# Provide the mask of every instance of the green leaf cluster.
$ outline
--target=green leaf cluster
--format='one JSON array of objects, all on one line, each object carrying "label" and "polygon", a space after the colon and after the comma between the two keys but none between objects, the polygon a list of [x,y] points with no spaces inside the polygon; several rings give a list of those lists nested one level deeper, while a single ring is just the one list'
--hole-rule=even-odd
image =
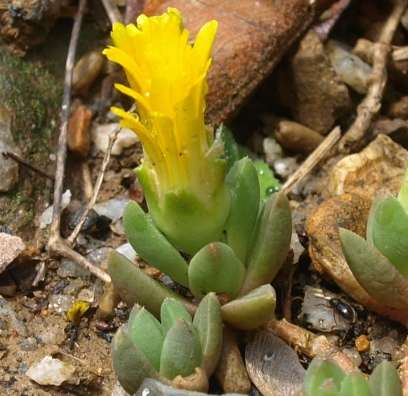
[{"label": "green leaf cluster", "polygon": [[360,285],[374,298],[393,308],[402,309],[408,309],[408,186],[408,167],[398,197],[387,194],[382,194],[375,198],[372,204],[367,222],[366,239],[346,229],[339,229],[340,239],[344,255],[350,268]]},{"label": "green leaf cluster", "polygon": [[387,396],[391,395],[396,396],[402,396],[402,386],[396,369],[389,361],[383,361],[377,366],[368,380],[360,371],[355,371],[347,374],[333,361],[317,357],[312,362],[308,368],[304,381],[302,390],[304,396]]},{"label": "green leaf cluster", "polygon": [[[185,383],[190,384],[192,390],[206,391],[209,376],[213,373],[220,356],[222,341],[222,321],[219,301],[214,293],[209,293],[202,301],[193,319],[182,303],[172,298],[166,298],[161,307],[161,323],[143,307],[136,305],[132,309],[128,323],[119,328],[112,341],[112,355],[114,368],[123,387],[131,394],[136,392],[144,378],[154,378],[164,383],[170,384],[178,376],[184,377]],[[198,382],[194,376],[195,370],[200,378]],[[189,376],[193,376],[193,380],[189,381]]]}]

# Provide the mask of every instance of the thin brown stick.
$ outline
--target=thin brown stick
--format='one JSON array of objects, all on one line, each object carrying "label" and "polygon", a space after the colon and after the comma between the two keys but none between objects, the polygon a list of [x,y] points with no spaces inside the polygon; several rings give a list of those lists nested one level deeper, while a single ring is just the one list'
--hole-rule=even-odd
[{"label": "thin brown stick", "polygon": [[80,0],[78,10],[74,19],[74,23],[71,36],[66,63],[65,72],[65,77],[61,118],[61,123],[60,134],[58,144],[58,150],[56,170],[54,192],[53,214],[50,232],[50,240],[49,245],[52,245],[53,238],[60,238],[61,196],[62,198],[63,185],[65,170],[65,164],[67,149],[67,145],[68,125],[70,113],[70,102],[72,86],[72,74],[74,66],[76,48],[78,40],[84,12],[86,5],[86,0]]},{"label": "thin brown stick", "polygon": [[105,9],[109,19],[112,25],[115,23],[119,22],[123,22],[123,18],[116,5],[114,7],[111,0],[102,0],[102,3]]},{"label": "thin brown stick", "polygon": [[340,138],[341,134],[340,127],[337,126],[327,135],[325,139],[309,156],[302,164],[287,180],[282,187],[283,192],[287,194],[315,167],[322,158],[324,158],[331,149],[337,143]]},{"label": "thin brown stick", "polygon": [[58,146],[57,164],[56,169],[54,192],[53,215],[50,231],[50,236],[48,244],[49,253],[52,255],[65,257],[74,261],[78,264],[87,269],[93,274],[105,282],[110,282],[110,276],[88,261],[78,253],[69,248],[62,240],[60,234],[61,208],[61,203],[65,170],[65,163],[67,151],[67,144],[68,124],[70,112],[70,101],[72,85],[72,73],[74,65],[75,54],[81,25],[86,4],[86,0],[80,0],[78,10],[75,17],[68,52],[65,71],[65,78],[61,119],[61,125]]},{"label": "thin brown stick", "polygon": [[374,44],[372,73],[370,77],[371,84],[369,85],[367,95],[357,108],[357,116],[354,122],[339,142],[339,150],[344,154],[356,149],[368,130],[372,122],[379,112],[382,102],[384,91],[387,81],[387,63],[392,49],[391,42],[396,29],[407,6],[407,0],[397,0],[392,11],[383,28],[378,42]]},{"label": "thin brown stick", "polygon": [[7,151],[3,152],[3,154],[4,158],[10,158],[40,175],[51,180],[54,180],[55,176],[54,175],[50,175],[33,165],[29,163],[25,160],[23,159],[19,156],[11,152]]},{"label": "thin brown stick", "polygon": [[358,370],[355,364],[342,352],[328,341],[326,337],[322,335],[318,336],[307,330],[289,323],[285,319],[279,320],[273,319],[264,326],[265,329],[276,336],[280,338],[288,344],[299,348],[302,353],[311,358],[317,357],[317,355],[330,358],[334,361],[347,373]]},{"label": "thin brown stick", "polygon": [[98,178],[95,184],[93,194],[80,220],[70,236],[66,241],[68,246],[72,246],[86,219],[88,215],[96,201],[104,176],[108,164],[109,164],[112,148],[114,144],[121,129],[119,126],[109,137],[108,145],[98,177]]}]

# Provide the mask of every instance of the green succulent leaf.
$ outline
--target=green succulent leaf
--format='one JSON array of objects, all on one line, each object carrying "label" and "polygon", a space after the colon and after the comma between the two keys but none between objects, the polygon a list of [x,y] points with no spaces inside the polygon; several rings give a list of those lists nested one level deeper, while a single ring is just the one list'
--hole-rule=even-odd
[{"label": "green succulent leaf", "polygon": [[398,200],[401,204],[406,212],[408,213],[408,166],[405,172],[401,188],[400,189],[398,196]]},{"label": "green succulent leaf", "polygon": [[149,215],[145,213],[138,203],[134,201],[130,201],[124,211],[123,217],[124,229],[130,243],[140,257],[149,264],[168,275],[175,281],[183,286],[188,287],[188,265],[180,253],[166,238],[156,227]]},{"label": "green succulent leaf", "polygon": [[303,391],[308,396],[319,396],[323,393],[318,393],[326,386],[328,379],[332,384],[328,389],[333,389],[339,391],[342,383],[346,376],[342,369],[335,363],[330,360],[319,358],[321,357],[316,357],[311,363],[308,368],[306,374],[303,385]]},{"label": "green succulent leaf", "polygon": [[226,242],[232,248],[239,260],[243,263],[245,262],[252,233],[258,215],[260,198],[259,185],[258,179],[255,168],[251,160],[247,157],[245,157],[235,163],[230,170],[226,178],[226,182],[231,190],[231,208],[229,217],[226,226]]},{"label": "green succulent leaf", "polygon": [[235,140],[231,131],[224,125],[220,125],[216,132],[217,137],[221,138],[224,144],[224,152],[223,157],[226,161],[228,173],[235,163],[235,162],[245,157],[247,154],[246,150],[241,146],[237,144]]},{"label": "green succulent leaf", "polygon": [[149,360],[155,369],[159,372],[160,366],[160,357],[164,339],[162,328],[160,322],[143,307],[137,305],[133,307],[129,317],[128,326],[128,335],[133,342],[143,353]]},{"label": "green succulent leaf", "polygon": [[403,276],[377,248],[358,235],[346,229],[339,228],[339,232],[340,240],[344,255],[351,271],[361,286],[375,299],[393,308],[404,309],[408,308],[408,279]]},{"label": "green succulent leaf", "polygon": [[221,307],[222,316],[225,321],[234,327],[241,330],[247,330],[254,329],[262,325],[271,319],[274,315],[276,304],[276,295],[275,291],[271,285],[267,284],[259,287],[245,295],[234,300],[226,304]]},{"label": "green succulent leaf", "polygon": [[158,319],[160,316],[161,305],[167,297],[173,298],[183,303],[190,313],[195,313],[196,306],[151,277],[144,272],[124,256],[116,251],[111,251],[108,258],[108,271],[110,275],[116,292],[124,302],[131,306],[137,304],[143,306]]},{"label": "green succulent leaf", "polygon": [[130,394],[135,394],[142,382],[146,378],[152,378],[162,382],[162,383],[170,385],[172,383],[157,372],[149,360],[144,354],[131,340],[127,333],[127,325],[122,325],[117,331],[112,340],[112,360],[114,369],[119,381],[125,390]]},{"label": "green succulent leaf", "polygon": [[358,371],[356,371],[347,375],[343,381],[340,389],[339,396],[373,396],[370,389],[369,385],[366,379],[362,373]]},{"label": "green succulent leaf", "polygon": [[203,357],[201,366],[206,373],[210,377],[214,371],[220,358],[222,347],[223,325],[221,313],[221,307],[218,299],[215,293],[208,293],[200,303],[193,320],[193,326],[197,333],[201,346]]},{"label": "green succulent leaf", "polygon": [[230,300],[234,299],[238,293],[242,285],[245,275],[245,269],[243,265],[229,246],[221,242],[213,242],[202,248],[192,259],[189,264],[188,273],[191,292],[199,299],[204,297],[204,295],[210,292],[221,293],[226,293]]},{"label": "green succulent leaf", "polygon": [[393,364],[387,361],[383,361],[375,368],[369,380],[369,384],[371,391],[374,396],[403,396],[401,381],[398,374],[396,369]]},{"label": "green succulent leaf", "polygon": [[404,276],[408,278],[408,215],[398,199],[390,195],[382,195],[374,199],[370,212],[367,224],[367,241],[371,242]]},{"label": "green succulent leaf", "polygon": [[327,379],[322,383],[317,391],[313,396],[339,396],[339,391],[333,380],[334,379],[328,378],[330,379]]},{"label": "green succulent leaf", "polygon": [[272,171],[266,163],[260,160],[254,160],[254,165],[257,172],[259,182],[261,199],[266,202],[271,195],[281,190],[281,185],[275,177]]},{"label": "green succulent leaf", "polygon": [[201,345],[196,332],[191,323],[187,322],[184,318],[179,318],[169,330],[164,341],[160,363],[160,374],[171,380],[180,375],[185,377],[193,373],[196,367],[200,367],[202,360],[202,354]]},{"label": "green succulent leaf", "polygon": [[187,322],[192,323],[192,317],[186,309],[183,304],[173,298],[166,298],[161,307],[161,322],[164,336],[166,336],[169,330],[174,323],[180,318],[184,318]]},{"label": "green succulent leaf", "polygon": [[278,272],[282,265],[288,253],[291,239],[292,227],[291,213],[288,200],[283,192],[278,192],[270,197],[264,206],[259,216],[251,238],[251,247],[247,259],[247,271],[243,286],[239,293],[241,296],[262,285],[271,282]]}]

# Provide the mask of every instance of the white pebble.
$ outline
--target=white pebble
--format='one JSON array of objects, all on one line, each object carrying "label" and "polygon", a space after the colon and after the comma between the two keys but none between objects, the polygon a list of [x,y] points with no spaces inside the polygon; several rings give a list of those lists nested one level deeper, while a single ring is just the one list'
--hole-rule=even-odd
[{"label": "white pebble", "polygon": [[125,243],[117,248],[116,251],[120,253],[133,262],[136,260],[137,256],[137,254],[133,248],[130,244],[131,243]]},{"label": "white pebble", "polygon": [[[47,225],[51,224],[53,213],[53,207],[52,205],[47,208],[44,211],[40,216],[39,221],[39,228],[44,229]],[[72,195],[70,190],[66,190],[65,193],[64,192],[62,196],[61,205],[62,209],[66,208],[70,202],[71,198]]]},{"label": "white pebble", "polygon": [[332,65],[342,82],[351,87],[357,92],[361,94],[367,94],[367,81],[372,71],[371,66],[363,61],[362,59],[352,53],[350,48],[344,44],[333,40],[329,40],[326,45],[326,51]]},{"label": "white pebble", "polygon": [[[93,123],[91,131],[92,136],[92,140],[96,147],[101,151],[105,153],[108,146],[109,140],[109,136],[119,127],[119,123],[115,123],[100,125]],[[111,151],[112,155],[120,155],[123,149],[131,146],[139,142],[139,138],[132,130],[123,128],[119,133]]]},{"label": "white pebble", "polygon": [[76,368],[58,359],[54,359],[50,356],[45,356],[41,362],[34,363],[27,371],[26,374],[30,379],[36,382],[41,385],[51,385],[58,386],[62,383],[71,379]]}]

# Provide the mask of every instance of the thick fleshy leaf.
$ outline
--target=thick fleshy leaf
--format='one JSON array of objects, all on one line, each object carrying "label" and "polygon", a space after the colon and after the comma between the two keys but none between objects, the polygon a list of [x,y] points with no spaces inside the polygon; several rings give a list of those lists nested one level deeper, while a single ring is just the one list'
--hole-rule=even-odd
[{"label": "thick fleshy leaf", "polygon": [[238,258],[243,264],[245,262],[251,238],[251,234],[256,222],[259,210],[260,194],[259,184],[257,174],[254,166],[251,160],[247,156],[238,161],[233,165],[226,178],[226,181],[231,191],[231,208],[229,217],[226,226],[226,242],[231,247]]},{"label": "thick fleshy leaf", "polygon": [[274,176],[273,172],[268,165],[263,161],[259,160],[255,160],[254,164],[257,174],[259,182],[260,194],[261,199],[265,202],[268,200],[271,195],[281,190],[281,186],[278,181]]},{"label": "thick fleshy leaf", "polygon": [[247,156],[247,152],[245,148],[237,144],[232,133],[225,125],[221,124],[216,131],[216,136],[220,137],[224,145],[224,152],[222,156],[226,161],[227,169],[228,173],[237,160],[238,161]]},{"label": "thick fleshy leaf", "polygon": [[408,278],[408,216],[398,199],[390,195],[381,195],[375,199],[371,208],[367,225],[367,241],[371,242],[404,276]]},{"label": "thick fleshy leaf", "polygon": [[145,377],[146,378],[154,378],[166,384],[171,385],[170,381],[160,375],[154,368],[150,361],[136,345],[131,340],[127,333],[127,325],[123,325],[118,330],[112,340],[112,360],[114,369],[119,381],[124,389],[130,394],[134,394],[138,389]]},{"label": "thick fleshy leaf", "polygon": [[130,201],[124,211],[123,217],[124,229],[130,243],[140,257],[149,264],[163,272],[175,281],[183,286],[188,287],[188,267],[187,263],[178,251],[165,237],[156,227],[151,219],[135,201]]},{"label": "thick fleshy leaf", "polygon": [[128,335],[133,342],[143,353],[149,360],[156,370],[159,371],[160,367],[160,357],[164,339],[162,328],[160,322],[142,306],[134,305],[130,314],[128,324]]},{"label": "thick fleshy leaf", "polygon": [[276,304],[276,295],[275,291],[271,285],[267,284],[259,287],[249,293],[226,304],[221,307],[222,316],[225,321],[237,329],[246,330],[254,329],[265,323],[273,317]]},{"label": "thick fleshy leaf", "polygon": [[248,254],[246,266],[247,271],[243,286],[239,293],[241,296],[262,285],[271,282],[278,272],[282,265],[287,255],[290,245],[292,230],[292,226],[291,213],[288,200],[283,192],[278,192],[269,198],[258,217],[256,225],[251,238],[251,247]]},{"label": "thick fleshy leaf", "polygon": [[[362,373],[358,371],[349,373],[343,381],[340,389],[339,396],[373,396],[370,390],[370,388],[366,379]],[[378,393],[373,393],[376,395]],[[391,395],[392,393],[388,393]]]},{"label": "thick fleshy leaf", "polygon": [[182,318],[179,318],[169,330],[164,341],[160,364],[160,374],[169,379],[173,379],[177,376],[180,375],[184,377],[193,373],[195,368],[200,366],[202,361],[202,354],[201,345],[196,332],[192,325]]},{"label": "thick fleshy leaf", "polygon": [[374,370],[369,380],[369,385],[373,395],[378,396],[403,396],[401,381],[397,371],[394,365],[387,361],[382,361]]},{"label": "thick fleshy leaf", "polygon": [[402,184],[400,190],[398,194],[398,200],[401,204],[406,212],[408,213],[408,166],[405,172]]},{"label": "thick fleshy leaf", "polygon": [[314,395],[308,395],[311,396],[339,396],[339,391],[333,380],[334,379],[329,378],[324,381],[320,386]]},{"label": "thick fleshy leaf", "polygon": [[358,235],[348,230],[340,228],[339,231],[340,240],[345,258],[354,276],[365,291],[377,300],[393,308],[404,309],[408,308],[408,279],[403,276],[377,248]]},{"label": "thick fleshy leaf", "polygon": [[308,368],[306,374],[303,385],[303,390],[307,396],[311,396],[320,395],[319,391],[324,389],[325,387],[332,388],[327,382],[329,379],[336,389],[339,390],[342,382],[346,375],[340,367],[335,363],[330,360],[324,359],[317,356],[311,363]]},{"label": "thick fleshy leaf", "polygon": [[213,242],[202,248],[192,259],[189,264],[188,273],[190,285],[190,289],[197,298],[203,298],[205,294],[211,292],[228,294],[229,300],[235,299],[242,285],[245,275],[245,269],[243,265],[229,246],[221,242]]},{"label": "thick fleshy leaf", "polygon": [[207,373],[208,377],[212,375],[218,363],[221,354],[222,346],[223,325],[221,313],[221,307],[218,299],[215,293],[208,293],[200,303],[193,320],[193,326],[197,333],[201,346],[203,357],[201,365],[201,368]]},{"label": "thick fleshy leaf", "polygon": [[144,306],[147,310],[158,318],[160,317],[161,305],[167,297],[174,298],[182,302],[191,314],[195,313],[196,306],[151,277],[144,272],[124,256],[116,251],[112,251],[109,255],[108,260],[108,270],[112,280],[116,293],[130,306],[137,304]]},{"label": "thick fleshy leaf", "polygon": [[167,334],[172,325],[180,318],[184,318],[187,322],[192,323],[192,318],[182,303],[172,298],[166,298],[161,307],[161,313],[160,317],[164,336],[166,337]]}]

